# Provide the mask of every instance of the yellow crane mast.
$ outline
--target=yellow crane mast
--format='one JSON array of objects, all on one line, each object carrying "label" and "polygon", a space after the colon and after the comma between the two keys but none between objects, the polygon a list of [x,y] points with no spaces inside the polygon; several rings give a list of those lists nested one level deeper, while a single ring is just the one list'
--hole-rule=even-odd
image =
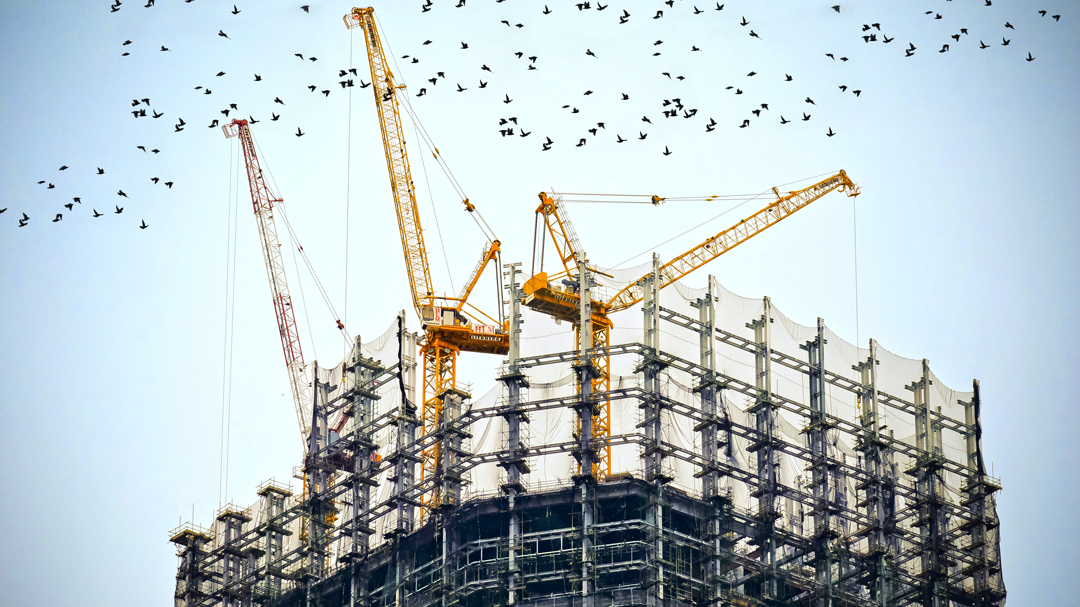
[{"label": "yellow crane mast", "polygon": [[[414,306],[426,334],[421,353],[424,363],[424,375],[421,414],[424,435],[435,434],[448,420],[444,414],[444,403],[451,398],[457,399],[468,396],[457,386],[456,361],[460,352],[475,352],[504,355],[509,351],[508,327],[506,321],[491,316],[469,303],[468,299],[489,263],[500,264],[500,242],[493,238],[485,245],[481,259],[458,297],[439,296],[433,287],[407,152],[398,98],[406,85],[398,83],[390,68],[377,26],[373,8],[355,8],[343,18],[347,27],[361,29],[364,36],[398,225]],[[449,468],[443,458],[454,458],[453,449],[439,441],[422,453],[421,481],[435,479],[435,489],[425,495],[423,502],[429,509],[451,504],[456,497],[444,488],[438,479]],[[477,211],[466,197],[462,202],[469,213]],[[502,313],[500,284],[498,313]]]},{"label": "yellow crane mast", "polygon": [[[578,281],[584,261],[582,249],[565,209],[560,200],[541,192],[539,205],[536,210],[536,233],[534,243],[533,275],[525,282],[523,302],[527,307],[546,314],[558,320],[571,322],[580,331],[580,299]],[[841,171],[806,188],[781,195],[777,188],[773,188],[776,200],[734,225],[720,232],[661,266],[658,288],[663,288],[701,267],[831,192],[838,189],[851,197],[859,196],[859,188],[848,177],[845,171]],[[644,298],[643,280],[639,279],[630,283],[607,301],[591,300],[591,348],[607,348],[613,324],[608,315],[630,308]],[[592,361],[598,371],[592,382],[593,393],[608,391],[610,382],[610,359],[605,355]],[[543,271],[544,235],[540,232],[546,232],[562,265],[562,270],[550,276]],[[610,402],[601,402],[595,425],[594,436],[602,439],[610,436]],[[601,447],[593,473],[600,478],[611,474],[610,446]],[[566,282],[567,288],[559,288],[559,282]],[[656,205],[661,199],[655,196],[651,198]],[[589,267],[589,272],[599,272]]]}]

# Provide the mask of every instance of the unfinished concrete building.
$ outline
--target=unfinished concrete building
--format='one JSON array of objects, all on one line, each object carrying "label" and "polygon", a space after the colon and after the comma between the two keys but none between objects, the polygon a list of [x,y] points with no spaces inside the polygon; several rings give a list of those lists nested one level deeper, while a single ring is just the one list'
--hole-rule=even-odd
[{"label": "unfinished concrete building", "polygon": [[[710,277],[706,287],[659,289],[656,274],[645,280],[643,304],[615,315],[608,345],[582,349],[573,328],[521,307],[521,274],[508,265],[510,350],[493,388],[482,395],[459,389],[443,395],[442,417],[435,428],[425,428],[418,413],[418,334],[407,331],[404,312],[381,338],[355,346],[344,362],[315,372],[313,418],[308,457],[295,472],[298,488],[270,481],[257,488],[258,499],[248,507],[225,506],[208,527],[185,523],[171,533],[179,556],[175,606],[538,606],[906,606],[945,607],[1005,605],[994,494],[1002,488],[983,463],[979,385],[957,392],[938,381],[926,361],[901,358],[870,340],[864,349],[841,340],[819,319],[816,326],[801,326],[782,315],[769,299],[747,299],[726,291]],[[610,376],[604,390],[591,390],[601,358]],[[423,454],[436,447],[440,455],[433,473],[424,473]],[[607,437],[591,432],[599,415],[610,423]],[[594,465],[601,451],[609,465],[601,471]],[[631,272],[610,275],[613,282],[630,279]],[[434,490],[448,497],[433,503]]]}]

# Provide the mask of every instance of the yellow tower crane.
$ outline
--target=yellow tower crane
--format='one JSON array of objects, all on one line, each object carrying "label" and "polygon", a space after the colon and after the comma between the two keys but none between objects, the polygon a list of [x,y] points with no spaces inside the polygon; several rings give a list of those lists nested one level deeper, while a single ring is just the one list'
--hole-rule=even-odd
[{"label": "yellow tower crane", "polygon": [[[500,241],[492,237],[485,245],[481,258],[458,297],[439,295],[433,287],[407,152],[398,98],[405,88],[391,71],[376,23],[374,8],[355,8],[344,17],[346,27],[361,29],[365,39],[374,93],[399,230],[414,306],[425,332],[421,352],[424,363],[424,377],[421,410],[422,431],[426,435],[438,434],[453,413],[443,406],[450,401],[458,402],[468,396],[457,384],[456,363],[459,352],[475,352],[504,355],[510,350],[507,321],[502,320],[501,280],[497,296],[499,300],[497,319],[467,302],[488,264],[494,260],[498,273],[500,262]],[[441,438],[422,452],[421,482],[433,480],[434,490],[425,493],[422,502],[429,509],[452,504],[457,496],[444,484],[446,473],[456,456],[454,446]],[[479,213],[466,197],[462,202],[469,213]],[[435,150],[436,160],[442,161]]]},{"label": "yellow tower crane", "polygon": [[[579,279],[585,262],[580,244],[562,201],[542,192],[536,212],[536,234],[533,275],[525,282],[523,302],[526,306],[561,321],[569,321],[579,332],[581,323]],[[774,187],[773,191],[777,199],[753,214],[660,266],[658,288],[663,288],[708,263],[834,190],[845,192],[850,197],[859,196],[859,188],[848,177],[845,171],[841,171],[806,188],[783,195]],[[590,348],[606,348],[609,344],[610,330],[613,325],[608,315],[627,309],[640,302],[644,296],[643,280],[639,279],[629,284],[606,301],[590,299],[591,324]],[[592,394],[606,392],[610,386],[610,358],[605,355],[591,361],[596,369],[592,381]],[[543,271],[544,237],[540,231],[547,232],[562,266],[562,270],[550,276]],[[610,402],[602,401],[594,425],[594,436],[602,441],[610,435]],[[611,474],[611,446],[603,446],[600,451],[592,473],[600,479]],[[650,200],[656,204],[664,200],[654,195]],[[589,272],[603,274],[592,268],[587,268]]]}]

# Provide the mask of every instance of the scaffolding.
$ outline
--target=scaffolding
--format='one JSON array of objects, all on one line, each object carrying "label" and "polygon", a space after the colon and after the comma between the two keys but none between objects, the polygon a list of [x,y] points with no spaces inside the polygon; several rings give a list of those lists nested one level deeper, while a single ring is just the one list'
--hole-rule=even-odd
[{"label": "scaffolding", "polygon": [[[589,331],[551,331],[547,320],[521,307],[521,272],[516,264],[506,265],[510,350],[492,390],[475,401],[465,392],[439,395],[448,404],[437,430],[425,433],[417,414],[417,357],[421,337],[406,330],[403,312],[387,333],[370,344],[357,341],[345,362],[315,372],[308,455],[295,476],[305,480],[302,492],[272,480],[258,487],[259,500],[248,508],[225,505],[208,528],[185,522],[170,535],[179,555],[175,607],[511,605],[585,607],[616,605],[669,606],[1003,606],[1004,599],[995,498],[1002,484],[987,473],[982,450],[980,384],[968,392],[953,392],[940,383],[926,362],[899,358],[870,340],[866,349],[844,343],[819,319],[815,327],[800,326],[783,316],[769,300],[744,299],[723,289],[710,276],[707,287],[659,290],[655,259],[640,308],[626,311],[603,346],[576,337]],[[446,453],[434,478],[418,476],[423,451],[439,443]],[[612,359],[606,391],[592,391],[597,359]],[[602,441],[593,434],[601,403],[610,408],[612,431]],[[598,477],[593,466],[600,449],[611,449],[612,474]],[[450,486],[456,498],[429,508],[425,496]],[[522,332],[532,322],[541,328],[534,336]]]}]

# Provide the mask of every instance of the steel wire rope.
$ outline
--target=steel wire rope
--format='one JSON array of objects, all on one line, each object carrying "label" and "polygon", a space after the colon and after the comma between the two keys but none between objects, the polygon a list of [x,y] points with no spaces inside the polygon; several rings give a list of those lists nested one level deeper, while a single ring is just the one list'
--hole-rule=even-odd
[{"label": "steel wire rope", "polygon": [[[281,211],[281,215],[294,245],[298,250],[326,305],[335,319],[340,319],[322,283],[294,231],[288,218],[284,203],[282,202],[277,206]],[[270,180],[273,184],[275,191],[280,192],[280,189],[273,175],[257,141],[253,137],[252,139],[266,167],[264,173],[268,175]],[[348,334],[344,328],[338,329],[347,344],[350,340]]]},{"label": "steel wire rope", "polygon": [[[435,221],[440,245],[443,255],[444,262],[446,266],[447,275],[450,283],[452,293],[456,293],[457,291],[454,285],[444,241],[441,231],[429,178],[424,159],[423,154],[420,154],[422,165],[422,171],[424,175],[429,195],[429,200]],[[414,130],[418,130],[414,121]]]},{"label": "steel wire rope", "polygon": [[237,152],[235,173],[233,170],[233,161],[230,157],[230,176],[235,174],[236,180],[230,179],[229,192],[232,229],[232,256],[231,280],[227,279],[227,284],[232,283],[232,299],[228,304],[227,317],[232,319],[227,322],[228,360],[227,364],[228,372],[227,393],[223,385],[222,440],[219,467],[219,508],[222,500],[221,471],[223,467],[224,474],[223,489],[224,499],[228,497],[229,460],[231,441],[231,403],[234,353],[235,320],[237,247],[239,216],[239,154]]},{"label": "steel wire rope", "polygon": [[[344,274],[344,298],[342,323],[347,325],[348,303],[348,280],[350,219],[351,171],[351,146],[352,124],[352,91],[351,86],[348,92],[347,162],[346,181],[345,263]],[[353,68],[354,62],[354,40],[355,36],[353,28],[349,28],[350,36],[350,49],[349,58],[350,72]],[[343,347],[343,358],[348,355],[348,342]]]},{"label": "steel wire rope", "polygon": [[856,199],[852,198],[853,208],[853,249],[855,300],[855,317],[856,339],[856,353],[858,356],[858,351],[860,347],[859,326],[859,314],[858,281],[857,250],[857,220]]},{"label": "steel wire rope", "polygon": [[233,208],[232,189],[235,146],[234,140],[230,139],[230,149],[228,158],[229,176],[229,181],[227,189],[227,223],[226,228],[227,242],[226,246],[224,312],[222,371],[222,394],[220,424],[219,461],[219,494],[218,507],[221,506],[223,476],[224,448],[225,409],[228,367],[228,351],[229,317],[230,263],[232,243],[232,222]]},{"label": "steel wire rope", "polygon": [[[418,138],[430,151],[457,194],[464,201],[468,200],[466,193],[445,161],[426,128],[411,105],[411,100],[407,94],[404,95],[405,103],[401,105],[417,130]],[[498,240],[493,231],[476,206],[472,204],[472,209],[469,213],[485,237],[490,241]],[[398,74],[402,73],[400,66],[387,41],[382,39],[383,44],[389,52],[388,54]],[[385,31],[377,16],[375,16],[380,31]]]},{"label": "steel wire rope", "polygon": [[[741,203],[724,211],[717,215],[667,240],[641,252],[615,265],[615,269],[623,269],[621,266],[659,247],[669,243],[676,239],[721,217],[745,205],[746,203],[756,199],[772,191],[771,189],[762,192],[751,198],[746,199]],[[777,188],[792,184],[806,181],[826,175],[836,174],[831,172],[827,172],[821,174],[789,182],[775,186]]]}]

